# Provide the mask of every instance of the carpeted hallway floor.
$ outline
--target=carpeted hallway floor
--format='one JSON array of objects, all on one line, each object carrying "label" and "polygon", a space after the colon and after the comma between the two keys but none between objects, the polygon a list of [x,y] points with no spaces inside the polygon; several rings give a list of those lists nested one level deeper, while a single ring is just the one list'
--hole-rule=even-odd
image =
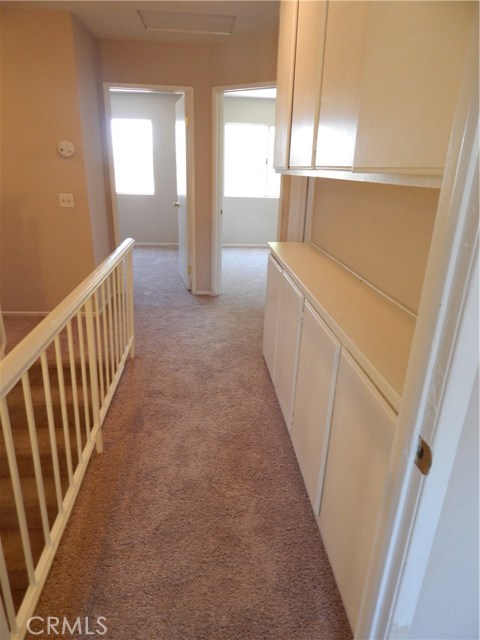
[{"label": "carpeted hallway floor", "polygon": [[310,507],[287,433],[261,353],[267,251],[263,249],[225,249],[224,254],[224,294],[217,298],[192,296],[182,287],[177,272],[177,251],[170,249],[137,248],[134,254],[137,355],[128,365],[104,425],[105,453],[93,459],[35,615],[88,619],[95,630],[95,618],[105,616],[109,640],[349,640],[352,636]]}]

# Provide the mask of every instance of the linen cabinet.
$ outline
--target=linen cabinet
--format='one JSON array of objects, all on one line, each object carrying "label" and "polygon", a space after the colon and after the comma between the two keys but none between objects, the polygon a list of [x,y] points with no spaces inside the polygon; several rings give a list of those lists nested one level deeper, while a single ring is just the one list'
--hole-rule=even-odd
[{"label": "linen cabinet", "polygon": [[282,79],[277,88],[277,99],[282,106],[276,120],[276,168],[289,171],[337,170],[366,174],[371,181],[385,181],[388,174],[403,176],[403,184],[419,184],[411,176],[440,176],[443,171],[454,112],[465,62],[468,38],[473,23],[474,3],[466,1],[407,2],[403,1],[377,2],[373,0],[330,1],[289,0],[281,4],[278,77]]},{"label": "linen cabinet", "polygon": [[355,628],[383,497],[388,482],[387,473],[390,452],[415,323],[411,314],[315,246],[304,243],[270,243],[264,335],[264,353],[304,481],[305,487],[315,514],[351,625]]},{"label": "linen cabinet", "polygon": [[468,38],[473,22],[474,2],[404,2],[369,2],[368,18],[363,56],[363,74],[360,90],[358,120],[353,171],[378,171],[402,174],[439,175],[443,173],[454,113],[465,63]]}]

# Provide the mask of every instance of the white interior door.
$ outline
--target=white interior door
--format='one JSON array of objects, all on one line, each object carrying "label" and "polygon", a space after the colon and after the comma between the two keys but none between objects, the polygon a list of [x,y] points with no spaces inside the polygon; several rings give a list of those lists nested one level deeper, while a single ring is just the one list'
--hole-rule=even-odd
[{"label": "white interior door", "polygon": [[187,204],[187,125],[185,113],[185,95],[182,95],[176,103],[175,141],[176,147],[176,170],[177,192],[177,201],[173,203],[177,210],[178,216],[179,269],[180,275],[185,286],[189,290],[191,290],[191,267],[189,263],[189,246],[188,227]]}]

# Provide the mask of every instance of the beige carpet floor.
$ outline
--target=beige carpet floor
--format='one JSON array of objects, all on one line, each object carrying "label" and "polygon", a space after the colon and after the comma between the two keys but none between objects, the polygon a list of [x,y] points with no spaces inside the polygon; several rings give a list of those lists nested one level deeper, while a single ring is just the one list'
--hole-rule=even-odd
[{"label": "beige carpet floor", "polygon": [[[261,351],[267,252],[263,249],[228,249],[224,251],[224,294],[216,298],[191,296],[177,278],[177,251],[170,249],[137,248],[134,255],[137,356],[128,364],[104,426],[105,453],[93,458],[35,615],[89,619],[91,632],[97,617],[104,616],[108,640],[349,640],[352,636],[309,503]],[[84,632],[76,638],[93,637]]]}]

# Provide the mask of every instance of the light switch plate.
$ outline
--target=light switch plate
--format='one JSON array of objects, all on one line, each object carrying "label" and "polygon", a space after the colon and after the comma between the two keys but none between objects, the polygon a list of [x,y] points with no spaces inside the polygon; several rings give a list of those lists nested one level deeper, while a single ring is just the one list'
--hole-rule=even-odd
[{"label": "light switch plate", "polygon": [[74,198],[73,194],[69,194],[61,193],[59,195],[59,203],[60,207],[65,208],[74,208]]}]

